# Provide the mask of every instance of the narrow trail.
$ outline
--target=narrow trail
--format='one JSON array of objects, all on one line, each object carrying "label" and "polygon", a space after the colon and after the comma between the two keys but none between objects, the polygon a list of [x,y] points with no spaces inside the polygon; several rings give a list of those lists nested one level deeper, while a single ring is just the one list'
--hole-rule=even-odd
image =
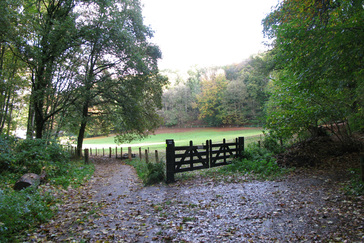
[{"label": "narrow trail", "polygon": [[337,241],[364,242],[364,198],[344,195],[339,189],[340,177],[321,171],[313,172],[307,171],[299,171],[277,181],[247,181],[243,176],[227,177],[197,177],[168,185],[163,184],[147,187],[138,179],[134,169],[117,159],[93,158],[97,170],[88,185],[81,189],[65,191],[65,203],[60,206],[60,211],[54,220],[43,226],[35,233],[29,237],[29,241],[47,241],[60,242],[64,241],[109,242],[268,242],[316,241],[320,242]]}]

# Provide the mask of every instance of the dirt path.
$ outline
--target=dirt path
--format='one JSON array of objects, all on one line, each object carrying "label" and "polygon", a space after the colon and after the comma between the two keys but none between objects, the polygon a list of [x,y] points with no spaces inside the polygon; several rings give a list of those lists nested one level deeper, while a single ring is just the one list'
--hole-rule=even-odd
[{"label": "dirt path", "polygon": [[341,181],[340,177],[321,172],[298,171],[279,181],[247,181],[242,177],[237,178],[227,177],[217,179],[212,177],[206,178],[198,177],[168,185],[162,184],[145,188],[138,179],[133,168],[120,162],[121,160],[95,159],[96,172],[88,187],[83,188],[83,190],[67,192],[69,200],[62,208],[55,220],[44,226],[31,239],[56,241],[117,242],[279,242],[315,241],[360,242],[364,241],[364,198],[344,195],[339,189]]}]

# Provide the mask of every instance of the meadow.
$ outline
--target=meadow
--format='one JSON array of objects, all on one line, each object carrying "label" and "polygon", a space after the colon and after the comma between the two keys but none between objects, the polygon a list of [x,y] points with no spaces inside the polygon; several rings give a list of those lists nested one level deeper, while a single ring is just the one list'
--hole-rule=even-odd
[{"label": "meadow", "polygon": [[200,145],[207,142],[205,140],[211,140],[214,142],[222,142],[225,138],[227,142],[233,140],[238,137],[245,137],[248,144],[251,141],[259,139],[262,134],[262,128],[191,128],[189,129],[162,129],[158,130],[152,135],[142,140],[134,141],[127,144],[116,144],[114,140],[115,136],[111,135],[107,137],[100,137],[88,138],[84,140],[84,148],[95,148],[122,147],[140,147],[144,149],[163,150],[165,149],[165,144],[167,139],[173,139],[176,146],[180,146],[189,145],[190,140],[196,145]]}]

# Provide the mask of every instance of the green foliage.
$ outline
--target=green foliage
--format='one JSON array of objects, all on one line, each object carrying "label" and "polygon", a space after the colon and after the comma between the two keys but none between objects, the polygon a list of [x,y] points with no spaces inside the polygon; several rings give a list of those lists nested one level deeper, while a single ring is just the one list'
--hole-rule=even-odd
[{"label": "green foliage", "polygon": [[17,139],[11,136],[8,136],[0,135],[0,171],[7,171],[11,169],[16,160],[15,153],[13,150],[13,149],[15,146]]},{"label": "green foliage", "polygon": [[153,163],[154,162],[146,163],[145,161],[137,159],[133,159],[133,160],[127,162],[127,164],[132,165],[136,170],[138,177],[144,181],[142,182],[146,185],[150,185],[159,183],[165,180],[165,164],[161,161]]},{"label": "green foliage", "polygon": [[143,179],[144,184],[149,185],[156,184],[164,181],[165,177],[165,164],[161,161],[154,163],[148,163],[147,166],[147,171],[148,171],[144,180]]},{"label": "green foliage", "polygon": [[61,169],[58,169],[59,173],[50,177],[49,180],[52,185],[59,185],[66,189],[70,186],[74,187],[78,187],[82,185],[85,180],[89,179],[92,174],[93,174],[94,170],[95,169],[93,164],[84,164],[84,161],[80,160],[81,161],[72,161],[72,163],[63,163]]},{"label": "green foliage", "polygon": [[278,166],[272,152],[265,148],[261,148],[256,144],[251,144],[243,153],[243,159],[237,159],[232,162],[232,164],[222,167],[221,170],[223,172],[238,172],[242,173],[251,174],[256,177],[262,179],[266,179],[278,177],[287,172],[287,170]]},{"label": "green foliage", "polygon": [[3,168],[2,173],[15,173],[19,174],[28,173],[33,173],[40,174],[43,170],[47,175],[49,177],[53,177],[67,173],[67,162],[69,159],[69,155],[60,145],[55,142],[48,144],[45,140],[37,139],[18,140],[12,137],[6,137],[2,136],[0,139],[0,145],[2,143],[0,159],[0,168]]},{"label": "green foliage", "polygon": [[19,191],[15,191],[11,190],[3,191],[0,188],[0,242],[14,242],[15,236],[20,234],[31,227],[45,222],[51,218],[53,214],[51,207],[54,203],[54,201],[51,195],[46,193],[42,194],[33,188],[29,188]]},{"label": "green foliage", "polygon": [[[63,150],[61,146],[55,143],[48,144],[43,140],[18,140],[13,137],[0,136],[0,165],[2,169],[0,175],[0,242],[14,242],[18,236],[28,229],[45,222],[51,218],[55,210],[54,206],[55,202],[53,197],[51,191],[56,190],[53,186],[61,186],[65,188],[72,186],[76,187],[82,184],[86,178],[93,174],[94,168],[93,164],[84,165],[82,161],[75,161],[71,162],[67,153]],[[33,172],[38,174],[42,171],[46,173],[47,185],[50,189],[44,190],[42,186],[38,189],[31,187],[18,191],[13,190],[14,183],[25,173]]]},{"label": "green foliage", "polygon": [[364,32],[362,22],[364,12],[362,0],[356,1],[347,0],[333,1],[302,1],[288,0],[280,3],[277,8],[264,19],[265,34],[272,38],[274,61],[276,71],[273,76],[274,80],[271,89],[271,98],[267,109],[268,113],[267,128],[281,137],[289,138],[297,134],[302,134],[309,130],[315,137],[318,126],[323,125],[327,127],[342,122],[345,129],[332,129],[332,133],[345,143],[349,140],[351,129],[363,129],[363,99],[361,94],[363,80],[362,65]]},{"label": "green foliage", "polygon": [[182,125],[194,121],[199,120],[211,126],[217,126],[225,124],[234,125],[242,125],[248,123],[257,123],[261,124],[264,119],[264,105],[268,98],[269,94],[266,88],[269,82],[270,78],[269,74],[272,69],[272,57],[271,53],[264,53],[264,54],[253,56],[241,63],[224,67],[206,68],[189,71],[189,77],[184,81],[177,75],[177,85],[171,87],[163,93],[163,108],[161,112],[167,126],[174,125]]},{"label": "green foliage", "polygon": [[198,98],[198,104],[200,115],[200,119],[203,119],[208,125],[213,126],[217,126],[221,125],[224,118],[224,114],[222,105],[223,103],[223,94],[226,89],[227,81],[224,74],[219,73],[216,71],[211,74],[207,73],[203,79],[201,83],[202,83],[202,92]]},{"label": "green foliage", "polygon": [[134,167],[139,178],[143,180],[146,176],[147,172],[148,174],[147,164],[144,160],[134,159],[130,161],[129,160],[125,163]]},{"label": "green foliage", "polygon": [[344,191],[349,194],[354,195],[364,195],[364,181],[361,180],[361,173],[359,169],[351,169],[350,171],[351,179],[348,184],[344,187]]},{"label": "green foliage", "polygon": [[264,138],[262,142],[262,144],[263,148],[264,148],[270,152],[274,154],[278,154],[284,151],[284,147],[283,146],[278,143],[280,143],[277,138],[276,138],[272,135],[265,134]]}]

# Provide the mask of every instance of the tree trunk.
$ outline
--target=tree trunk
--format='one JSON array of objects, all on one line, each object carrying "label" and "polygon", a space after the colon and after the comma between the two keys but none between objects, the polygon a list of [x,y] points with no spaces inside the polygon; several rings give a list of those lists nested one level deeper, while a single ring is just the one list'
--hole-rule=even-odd
[{"label": "tree trunk", "polygon": [[14,104],[13,106],[14,102],[14,98],[15,98],[13,95],[12,100],[10,106],[9,114],[8,117],[8,121],[7,134],[9,137],[10,132],[12,117],[13,110]]},{"label": "tree trunk", "polygon": [[12,91],[12,89],[13,88],[9,87],[6,93],[6,101],[5,106],[4,110],[5,109],[3,117],[1,124],[0,131],[3,131],[7,118],[9,106],[11,105],[10,103],[10,99]]},{"label": "tree trunk", "polygon": [[[27,127],[26,138],[28,139],[32,139],[34,134],[34,115],[33,98],[34,94],[33,93],[33,86],[32,84],[30,97],[29,104],[28,116]],[[34,82],[34,74],[32,71],[32,82]]]},{"label": "tree trunk", "polygon": [[86,101],[83,106],[82,121],[80,126],[78,138],[77,145],[77,156],[80,157],[81,157],[82,153],[82,148],[85,131],[87,123],[88,115],[88,106],[89,102],[87,101]]}]

